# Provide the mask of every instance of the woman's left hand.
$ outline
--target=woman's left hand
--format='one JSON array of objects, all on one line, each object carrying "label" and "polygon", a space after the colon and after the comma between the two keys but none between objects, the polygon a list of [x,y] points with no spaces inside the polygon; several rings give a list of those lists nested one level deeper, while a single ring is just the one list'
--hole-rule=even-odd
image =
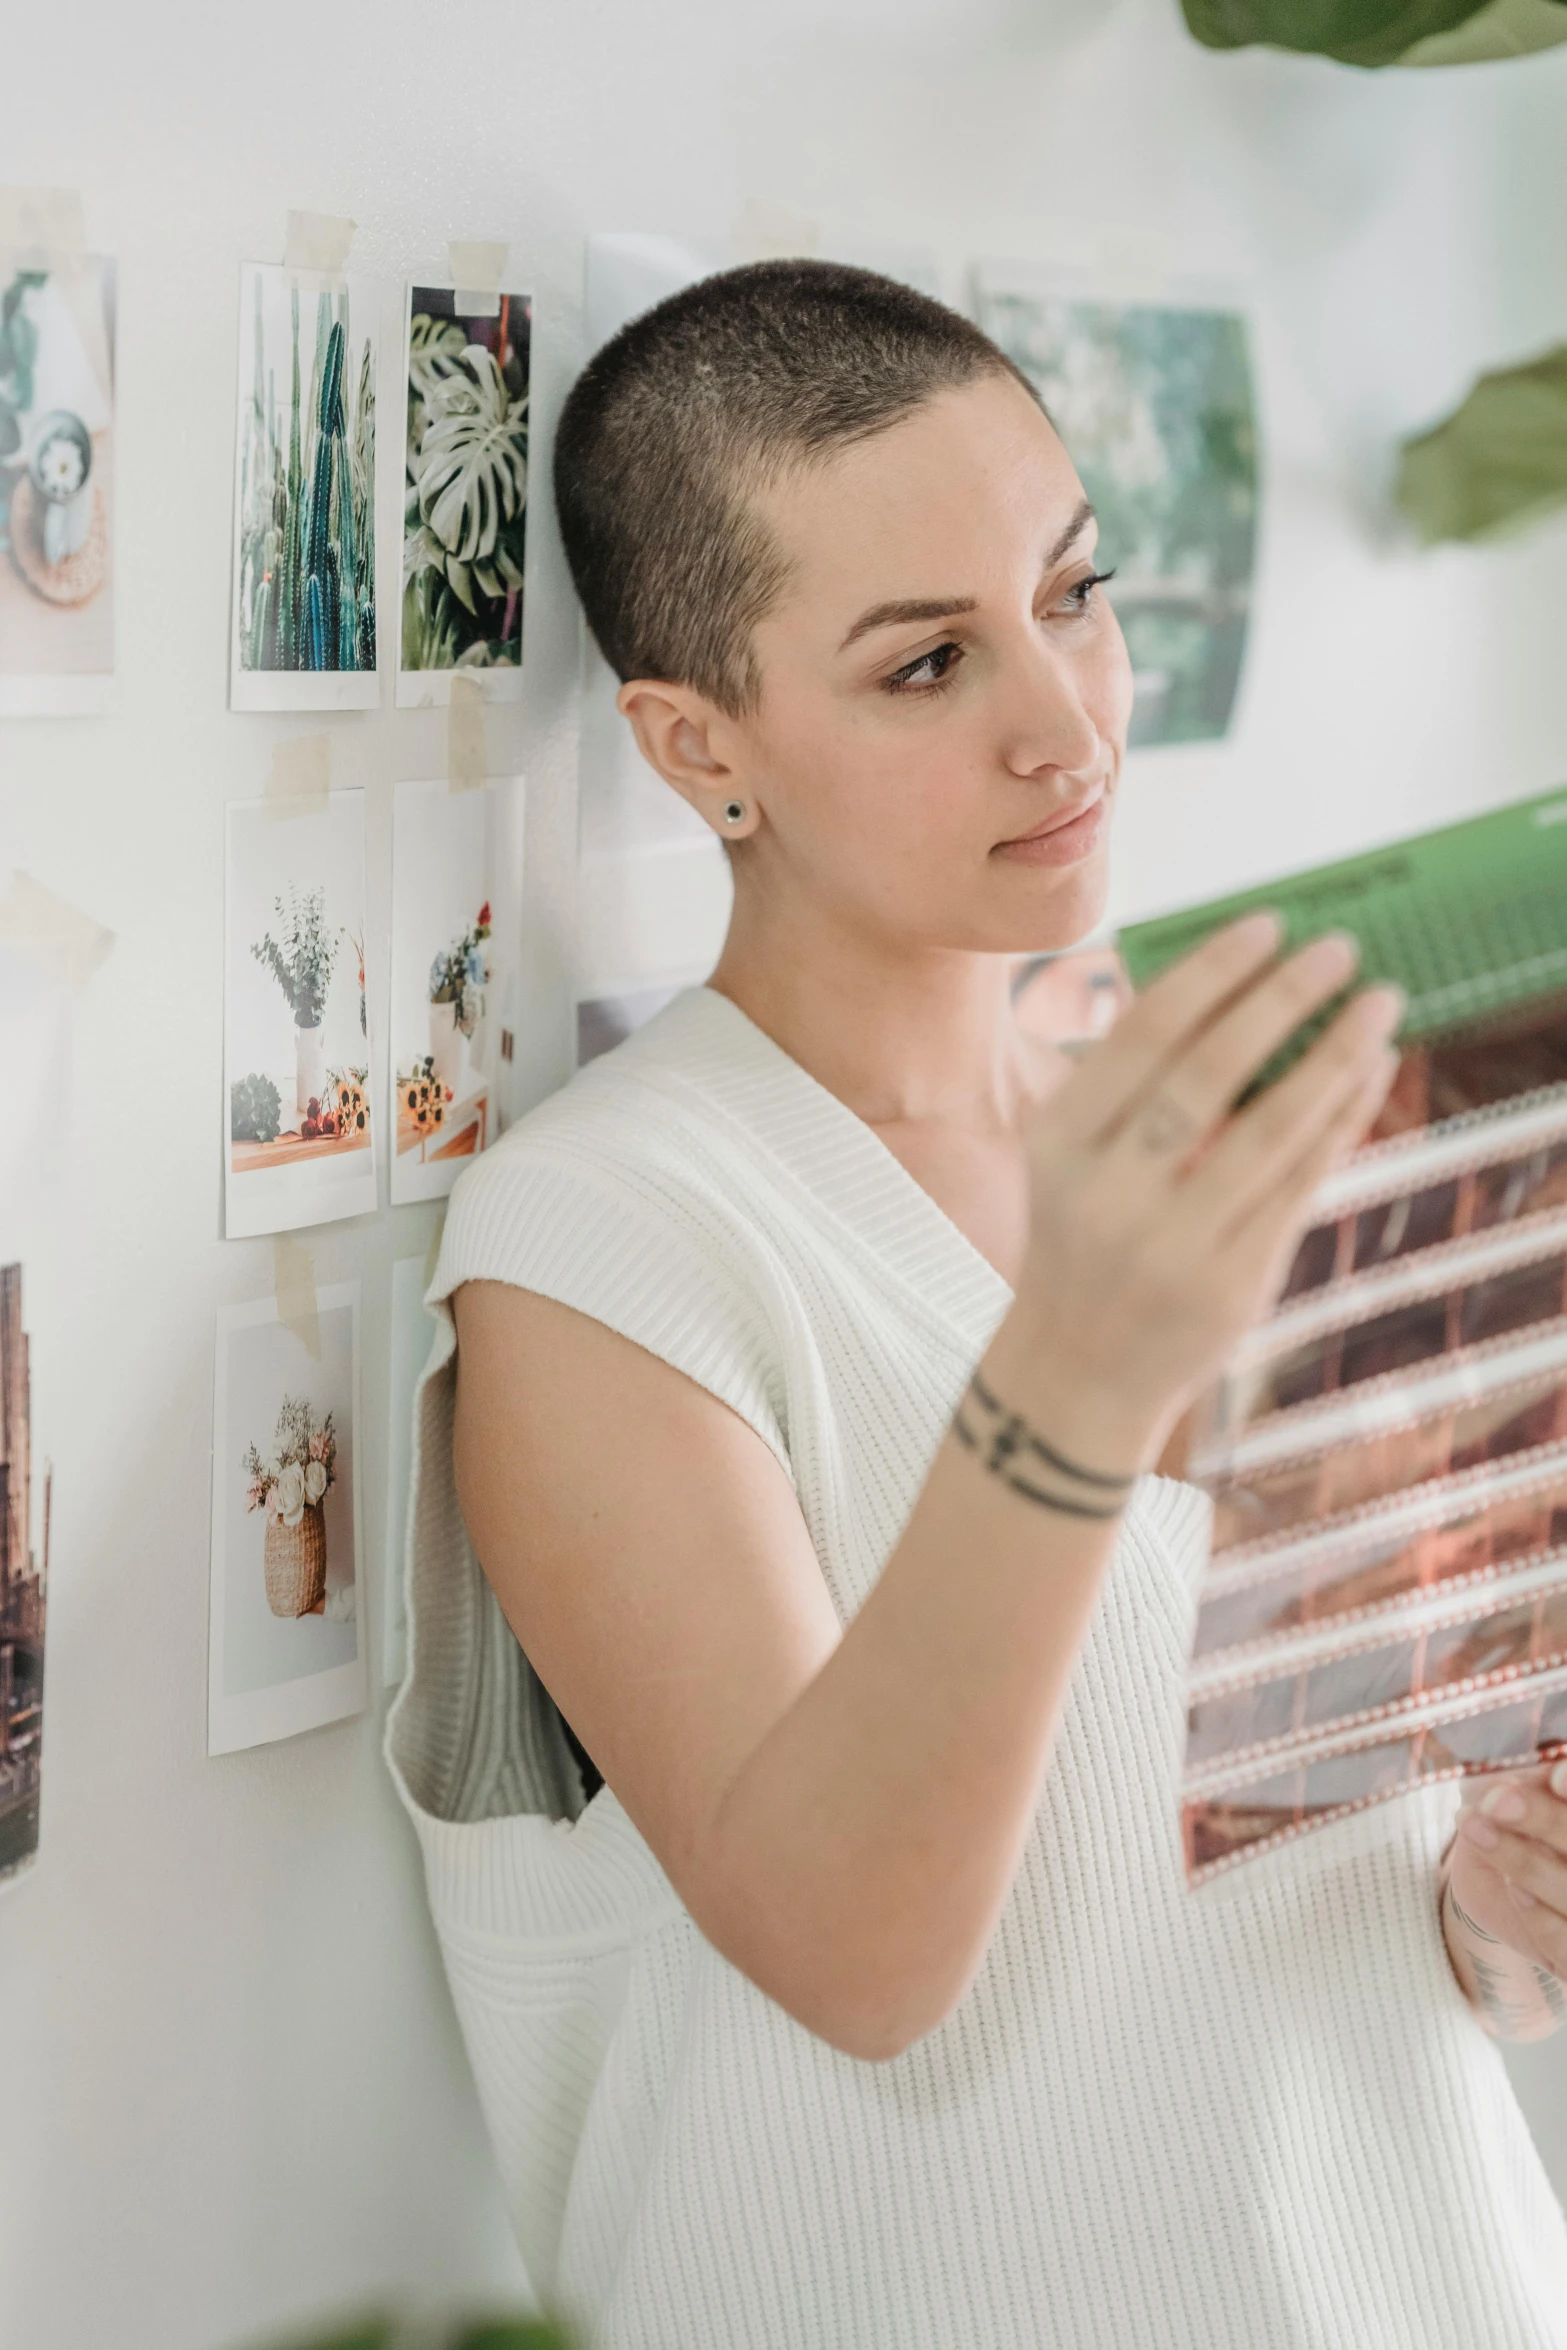
[{"label": "woman's left hand", "polygon": [[1567,1982],[1567,1761],[1483,1781],[1466,1807],[1451,1850],[1450,1885],[1462,1913],[1488,1935],[1550,1975]]}]

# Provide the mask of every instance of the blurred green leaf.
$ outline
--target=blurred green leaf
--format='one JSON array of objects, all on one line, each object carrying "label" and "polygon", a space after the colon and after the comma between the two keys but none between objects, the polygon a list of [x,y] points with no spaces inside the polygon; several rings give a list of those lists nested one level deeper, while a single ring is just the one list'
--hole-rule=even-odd
[{"label": "blurred green leaf", "polygon": [[1189,29],[1205,46],[1227,49],[1258,44],[1334,58],[1341,62],[1371,68],[1405,64],[1461,64],[1520,56],[1567,41],[1567,0],[1181,0]]},{"label": "blurred green leaf", "polygon": [[1395,492],[1396,502],[1428,541],[1477,539],[1521,527],[1567,504],[1567,344],[1525,364],[1482,376],[1457,410],[1442,423],[1403,444]]},{"label": "blurred green leaf", "polygon": [[452,2340],[449,2350],[573,2350],[572,2338],[555,2323],[537,2319],[511,2319],[484,2322],[464,2328]]}]

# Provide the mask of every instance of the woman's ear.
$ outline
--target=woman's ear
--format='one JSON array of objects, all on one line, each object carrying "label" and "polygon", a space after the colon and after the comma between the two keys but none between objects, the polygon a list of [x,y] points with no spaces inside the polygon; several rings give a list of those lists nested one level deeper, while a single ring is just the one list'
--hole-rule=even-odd
[{"label": "woman's ear", "polygon": [[729,726],[722,714],[696,690],[658,680],[639,679],[627,682],[617,695],[617,706],[630,723],[643,756],[721,838],[731,841],[754,832],[759,816],[749,794],[739,789],[729,758]]}]

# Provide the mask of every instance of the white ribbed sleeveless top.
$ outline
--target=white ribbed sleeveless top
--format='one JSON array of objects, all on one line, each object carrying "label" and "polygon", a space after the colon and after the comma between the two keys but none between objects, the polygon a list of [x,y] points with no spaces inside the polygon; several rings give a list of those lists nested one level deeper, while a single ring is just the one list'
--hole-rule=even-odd
[{"label": "white ribbed sleeveless top", "polygon": [[[1567,2343],[1567,2230],[1500,2063],[1450,1976],[1436,1915],[1436,1870],[1458,1799],[1441,1787],[1354,1816],[1190,1892],[1177,1827],[1184,1677],[1208,1508],[1192,1487],[1141,1480],[1078,1663],[1032,1835],[979,1977],[950,2018],[901,2057],[876,2065],[837,2052],[791,2019],[705,1941],[608,1788],[587,1805],[558,1722],[484,1583],[461,1522],[450,1465],[453,1339],[448,1325],[420,1389],[407,1577],[411,1670],[388,1723],[388,1757],[418,1831],[446,1967],[522,2250],[537,2289],[604,2350],[1492,2350],[1562,2350]],[[916,1496],[959,1394],[1010,1298],[1005,1284],[869,1129],[721,996],[696,988],[525,1119],[457,1185],[430,1302],[472,1277],[515,1282],[593,1316],[688,1374],[744,1418],[789,1471],[840,1619],[864,1601]]]}]

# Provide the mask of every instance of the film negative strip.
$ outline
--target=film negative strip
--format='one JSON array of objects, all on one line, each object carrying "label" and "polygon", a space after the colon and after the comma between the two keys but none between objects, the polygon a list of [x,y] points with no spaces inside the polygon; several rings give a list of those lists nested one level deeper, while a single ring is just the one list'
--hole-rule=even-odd
[{"label": "film negative strip", "polygon": [[1324,1185],[1272,1316],[1248,1335],[1194,1419],[1187,1468],[1213,1499],[1213,1553],[1197,1600],[1182,1814],[1189,1872],[1196,1880],[1434,1779],[1524,1765],[1567,1750],[1567,796],[1557,794],[1123,933],[1121,949],[1138,984],[1252,901],[1279,907],[1290,944],[1340,922],[1358,935],[1365,977],[1397,979],[1408,1002],[1398,1074],[1368,1143]]}]

